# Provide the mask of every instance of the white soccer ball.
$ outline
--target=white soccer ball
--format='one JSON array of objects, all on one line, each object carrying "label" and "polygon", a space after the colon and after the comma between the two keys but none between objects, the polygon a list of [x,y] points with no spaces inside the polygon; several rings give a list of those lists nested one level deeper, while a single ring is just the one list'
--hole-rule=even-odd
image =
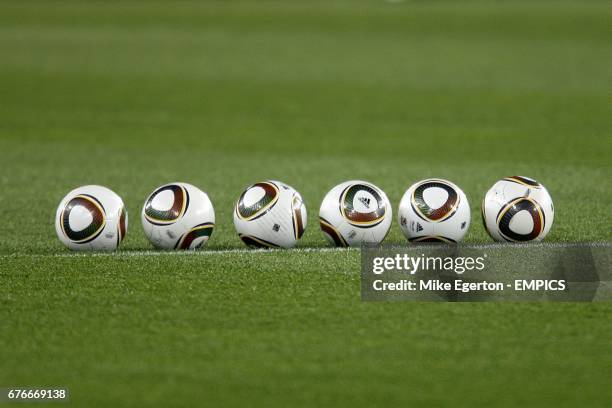
[{"label": "white soccer ball", "polygon": [[352,180],[340,184],[331,189],[324,198],[320,208],[319,215],[320,227],[329,242],[340,247],[367,245],[375,245],[381,243],[389,232],[392,216],[392,209],[389,200],[384,192],[376,186],[366,181]]},{"label": "white soccer ball", "polygon": [[94,185],[88,185],[74,189],[64,197],[57,208],[55,224],[56,232],[61,242],[73,250],[116,250],[127,233],[128,221],[127,211],[121,198],[111,190],[105,187]]},{"label": "white soccer ball", "polygon": [[413,184],[405,193],[400,202],[398,214],[398,220],[403,233],[410,242],[440,242],[453,243],[461,241],[469,229],[470,223],[470,207],[465,193],[456,185],[449,181],[441,179],[426,179]]},{"label": "white soccer ball", "polygon": [[496,182],[486,194],[482,204],[482,215],[486,230],[495,241],[506,241],[513,242],[536,241],[542,240],[549,232],[554,220],[554,209],[552,199],[545,187],[533,179],[521,176],[511,176]]},{"label": "white soccer ball", "polygon": [[156,248],[181,250],[192,249],[197,249],[203,246],[210,238],[215,225],[215,215],[213,206],[207,194],[198,188],[188,183],[176,182],[158,187],[146,200],[142,209],[141,216],[142,223],[145,234],[149,240]]},{"label": "white soccer ball", "polygon": [[234,224],[240,238],[248,247],[265,248],[292,248],[302,236],[305,230],[307,222],[307,214],[305,205],[300,194],[293,188],[279,181],[263,181],[250,186],[240,195],[234,210]]}]

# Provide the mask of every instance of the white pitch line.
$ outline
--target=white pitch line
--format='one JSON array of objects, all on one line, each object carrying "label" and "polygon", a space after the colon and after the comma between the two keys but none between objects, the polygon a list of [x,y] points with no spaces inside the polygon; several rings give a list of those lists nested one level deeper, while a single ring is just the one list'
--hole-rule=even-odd
[{"label": "white pitch line", "polygon": [[76,258],[99,257],[138,257],[161,256],[208,256],[230,254],[254,254],[277,253],[302,253],[351,252],[358,251],[360,248],[331,248],[324,247],[320,248],[305,248],[283,249],[250,249],[246,248],[238,249],[208,250],[184,251],[150,251],[146,250],[134,251],[85,252],[76,252],[53,254],[37,254],[17,253],[0,255],[0,259],[23,258]]},{"label": "white pitch line", "polygon": [[[256,249],[240,248],[215,250],[175,251],[136,250],[100,252],[73,252],[53,254],[39,254],[17,253],[0,255],[0,259],[27,258],[76,258],[99,257],[139,257],[162,256],[209,256],[229,254],[233,254],[300,253],[325,253],[332,252],[343,253],[360,251],[360,248],[311,247],[306,248],[280,249]],[[596,248],[612,248],[612,242],[596,242],[574,243],[564,242],[516,243],[512,244],[500,243],[470,244],[458,245],[458,249],[483,249],[526,248],[571,248],[585,246]],[[398,251],[408,249],[412,250],[421,248],[425,250],[440,247],[435,245],[415,245],[403,246],[399,244],[382,246],[382,251]]]}]

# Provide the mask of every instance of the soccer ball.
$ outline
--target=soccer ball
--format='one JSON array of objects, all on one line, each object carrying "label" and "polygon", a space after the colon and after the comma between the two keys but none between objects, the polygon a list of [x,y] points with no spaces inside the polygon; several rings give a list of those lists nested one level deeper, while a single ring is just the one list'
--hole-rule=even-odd
[{"label": "soccer ball", "polygon": [[372,245],[378,244],[384,240],[389,231],[392,217],[392,209],[389,200],[384,192],[376,186],[368,182],[357,180],[352,180],[340,184],[331,189],[324,198],[320,208],[319,215],[320,227],[329,242],[339,247],[358,246],[363,244]]},{"label": "soccer ball", "polygon": [[240,238],[247,246],[259,248],[292,248],[302,236],[305,230],[307,222],[307,214],[305,205],[300,194],[293,188],[281,182],[275,181],[264,181],[249,186],[240,196],[236,204],[234,212],[234,224]]},{"label": "soccer ball", "polygon": [[57,208],[55,224],[56,232],[60,241],[72,250],[116,250],[126,234],[128,223],[128,217],[123,201],[116,193],[105,187],[94,185],[88,185],[74,189],[64,197]]},{"label": "soccer ball", "polygon": [[215,215],[213,206],[207,194],[191,184],[176,182],[157,187],[145,202],[141,214],[141,220],[145,234],[154,247],[161,249],[173,249],[178,250],[197,249],[203,246],[209,239],[213,231],[215,223]]},{"label": "soccer ball", "polygon": [[410,242],[440,242],[453,243],[461,241],[469,229],[470,221],[470,207],[466,195],[458,186],[449,181],[441,179],[426,179],[413,184],[405,193],[400,202],[398,214],[398,220],[403,233]]},{"label": "soccer ball", "polygon": [[496,182],[486,194],[482,204],[482,216],[485,227],[490,236],[496,241],[522,242],[527,241],[538,241],[543,239],[549,232],[554,220],[554,209],[552,199],[545,187],[533,179],[521,176],[511,176]]}]

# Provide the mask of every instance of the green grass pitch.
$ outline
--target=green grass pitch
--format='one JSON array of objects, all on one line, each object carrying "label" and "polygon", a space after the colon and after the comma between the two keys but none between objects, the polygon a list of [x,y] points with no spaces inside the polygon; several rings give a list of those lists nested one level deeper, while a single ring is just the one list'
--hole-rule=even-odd
[{"label": "green grass pitch", "polygon": [[[359,250],[328,250],[317,223],[318,207],[326,191],[343,180],[367,179],[385,189],[395,209],[404,190],[418,179],[436,176],[450,179],[466,190],[472,209],[471,243],[490,242],[480,222],[479,205],[486,190],[501,176],[528,175],[548,186],[556,206],[556,219],[548,241],[612,241],[612,206],[612,5],[606,1],[393,2],[369,1],[104,2],[98,1],[0,3],[0,304],[0,387],[68,386],[73,406],[394,406],[611,406],[612,308],[609,304],[515,304],[362,303],[359,294]],[[207,190],[215,206],[218,222],[209,245],[198,254],[142,253],[150,248],[140,227],[140,209],[145,198],[157,185],[184,180]],[[296,251],[245,251],[233,229],[232,206],[244,187],[262,179],[280,179],[301,191],[309,212],[308,228]],[[131,220],[127,237],[117,254],[73,256],[56,239],[53,222],[57,202],[73,187],[93,183],[109,186],[125,199]],[[405,242],[395,221],[387,242]]]}]

